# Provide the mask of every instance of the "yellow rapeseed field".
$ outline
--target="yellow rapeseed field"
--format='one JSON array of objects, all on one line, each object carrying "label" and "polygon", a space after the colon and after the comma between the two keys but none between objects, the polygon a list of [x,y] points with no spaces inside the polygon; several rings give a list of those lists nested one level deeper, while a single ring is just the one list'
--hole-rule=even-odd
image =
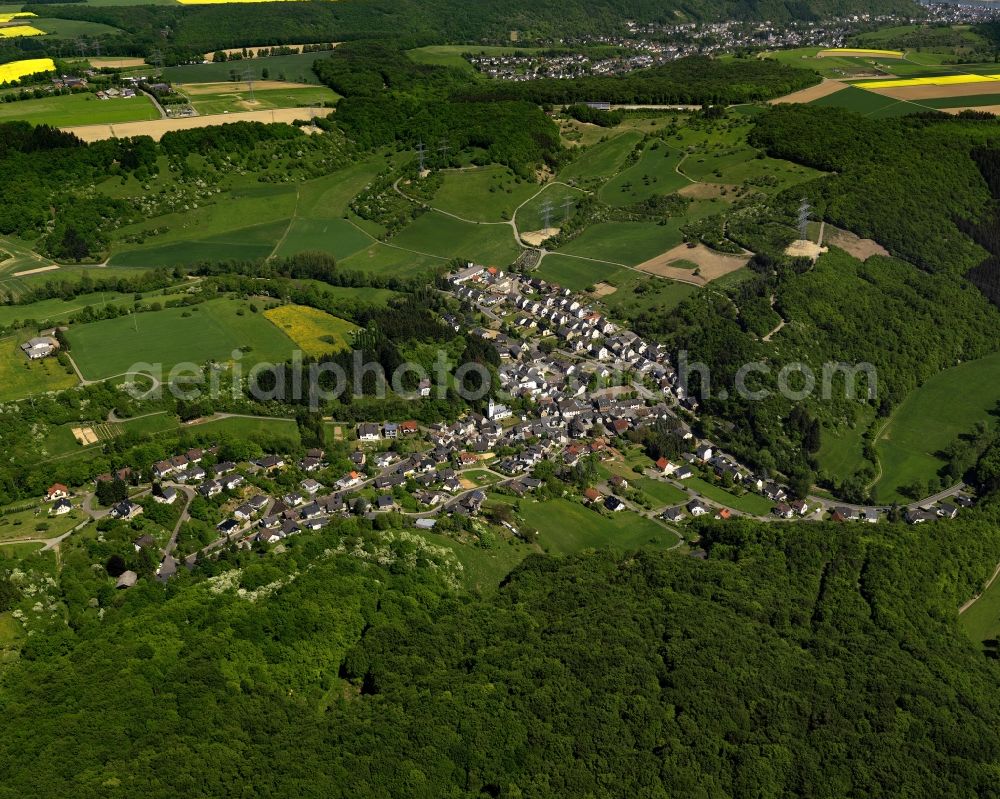
[{"label": "yellow rapeseed field", "polygon": [[0,65],[0,85],[21,79],[26,76],[38,73],[55,71],[55,64],[51,58],[42,58],[17,61]]},{"label": "yellow rapeseed field", "polygon": [[830,56],[864,56],[894,58],[902,58],[904,54],[903,51],[860,48],[828,48],[817,53],[817,57]]},{"label": "yellow rapeseed field", "polygon": [[962,84],[995,82],[1000,80],[1000,74],[983,75],[969,74],[959,74],[917,78],[871,81],[865,81],[861,86],[866,89],[884,89],[914,86],[949,86]]},{"label": "yellow rapeseed field", "polygon": [[9,38],[44,35],[44,31],[38,29],[28,25],[16,25],[18,26],[0,27],[0,38]]},{"label": "yellow rapeseed field", "polygon": [[305,306],[291,304],[270,309],[264,312],[265,317],[280,329],[300,347],[305,354],[318,357],[350,346],[353,334],[358,328],[350,322],[317,309]]},{"label": "yellow rapeseed field", "polygon": [[15,19],[30,18],[38,16],[32,12],[13,12],[11,13],[0,13],[0,24],[12,21]]}]

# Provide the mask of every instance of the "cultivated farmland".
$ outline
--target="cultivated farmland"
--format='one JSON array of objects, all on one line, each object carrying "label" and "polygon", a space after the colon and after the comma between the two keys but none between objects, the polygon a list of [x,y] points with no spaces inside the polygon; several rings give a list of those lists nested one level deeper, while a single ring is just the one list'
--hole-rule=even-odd
[{"label": "cultivated farmland", "polygon": [[55,65],[52,59],[47,58],[16,61],[0,65],[0,85],[19,80],[24,77],[39,73],[55,71]]}]

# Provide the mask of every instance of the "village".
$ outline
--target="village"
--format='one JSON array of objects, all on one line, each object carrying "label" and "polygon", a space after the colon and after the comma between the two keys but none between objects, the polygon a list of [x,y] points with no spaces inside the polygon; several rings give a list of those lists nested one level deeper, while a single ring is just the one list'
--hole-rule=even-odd
[{"label": "village", "polygon": [[[491,502],[501,497],[532,501],[543,487],[546,474],[560,475],[572,500],[601,515],[638,514],[696,545],[697,539],[677,526],[706,515],[722,520],[744,516],[766,521],[825,520],[876,523],[893,515],[913,525],[954,516],[974,502],[962,485],[902,509],[846,505],[820,496],[794,496],[791,488],[772,475],[757,473],[696,434],[698,401],[687,393],[667,349],[615,324],[574,292],[533,277],[472,264],[448,276],[447,287],[467,314],[489,322],[469,330],[497,349],[501,397],[488,397],[482,413],[469,412],[456,421],[426,425],[413,420],[357,423],[348,439],[350,468],[336,468],[322,448],[312,448],[299,457],[273,452],[240,463],[222,458],[218,447],[191,449],[155,463],[146,473],[128,466],[97,478],[97,487],[75,491],[58,482],[44,496],[53,517],[81,510],[88,521],[113,520],[143,529],[136,520],[156,504],[183,508],[167,540],[144,533],[133,542],[137,552],[149,548],[161,581],[230,545],[244,548],[272,545],[300,532],[320,530],[335,518],[396,516],[394,523],[432,531],[442,518],[470,519],[485,514],[512,534],[530,542],[535,534],[507,518],[493,519]],[[210,503],[214,537],[195,546],[178,547],[178,534],[196,497]],[[669,441],[677,457],[643,453],[642,436],[652,429]],[[39,357],[59,344],[52,335],[25,343],[27,357]],[[115,576],[119,588],[131,587],[139,576],[132,569]],[[98,500],[113,483],[121,492],[102,508]],[[451,314],[444,320],[459,329],[465,322]],[[417,390],[424,397],[432,390],[427,380]]]}]

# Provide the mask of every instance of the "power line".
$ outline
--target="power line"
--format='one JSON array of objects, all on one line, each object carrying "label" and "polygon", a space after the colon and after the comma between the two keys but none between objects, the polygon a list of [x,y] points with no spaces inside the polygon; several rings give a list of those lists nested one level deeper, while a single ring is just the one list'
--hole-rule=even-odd
[{"label": "power line", "polygon": [[802,197],[798,211],[798,225],[800,236],[800,240],[807,240],[808,236],[808,224],[811,208],[807,199]]},{"label": "power line", "polygon": [[419,159],[419,169],[421,173],[424,171],[425,156],[426,148],[422,140],[418,142],[416,149]]},{"label": "power line", "polygon": [[564,200],[561,206],[564,211],[564,220],[569,220],[570,211],[574,205],[574,201],[572,197],[567,196]]},{"label": "power line", "polygon": [[543,229],[546,230],[551,227],[551,217],[553,209],[552,203],[547,199],[541,206],[540,210],[543,221]]}]

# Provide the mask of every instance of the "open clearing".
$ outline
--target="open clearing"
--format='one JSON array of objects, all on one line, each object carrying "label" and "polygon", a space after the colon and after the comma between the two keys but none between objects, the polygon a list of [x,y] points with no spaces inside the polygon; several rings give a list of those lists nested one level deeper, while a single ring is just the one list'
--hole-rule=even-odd
[{"label": "open clearing", "polygon": [[[496,222],[511,217],[517,207],[540,189],[538,185],[519,178],[506,166],[490,166],[476,169],[441,171],[442,184],[431,202],[435,208],[473,221]],[[401,189],[406,193],[406,186],[402,184]]]},{"label": "open clearing", "polygon": [[71,327],[67,336],[72,345],[72,356],[86,379],[100,379],[124,373],[140,363],[161,365],[165,372],[182,361],[199,365],[211,360],[228,363],[244,347],[241,363],[246,367],[261,362],[284,362],[295,348],[295,344],[261,314],[249,312],[247,303],[234,300],[215,300],[187,308],[183,307],[130,315]]},{"label": "open clearing", "polygon": [[635,266],[651,259],[681,243],[680,227],[687,221],[683,218],[669,218],[662,224],[643,222],[604,222],[591,225],[579,236],[559,249],[568,254],[630,266]]},{"label": "open clearing", "polygon": [[308,120],[316,116],[328,116],[333,109],[293,108],[276,108],[269,110],[254,111],[175,119],[160,119],[144,122],[129,122],[111,125],[105,124],[61,126],[63,130],[72,133],[87,142],[138,136],[149,136],[158,142],[166,132],[200,128],[236,122],[291,123],[297,120]]},{"label": "open clearing", "polygon": [[645,148],[637,162],[619,173],[601,188],[599,195],[602,200],[614,206],[623,206],[644,200],[657,195],[668,194],[691,184],[691,180],[676,170],[683,157],[683,152],[655,142]]},{"label": "open clearing", "polygon": [[280,329],[308,355],[317,357],[350,347],[354,332],[358,329],[356,325],[318,309],[292,304],[270,309],[264,312],[264,316]]},{"label": "open clearing", "polygon": [[[678,245],[656,257],[640,264],[636,268],[645,272],[667,278],[687,281],[703,285],[743,267],[750,260],[751,254],[735,255],[719,253],[700,243],[693,247],[684,244]],[[685,261],[695,264],[699,274],[679,263]]]},{"label": "open clearing", "polygon": [[974,604],[969,607],[959,618],[959,624],[970,637],[977,642],[983,642],[1000,637],[1000,579],[996,579]]},{"label": "open clearing", "polygon": [[824,243],[837,247],[863,262],[874,255],[889,256],[890,254],[883,246],[871,239],[862,239],[852,232],[840,229],[829,224],[825,224]]},{"label": "open clearing", "polygon": [[906,397],[877,441],[876,448],[882,466],[883,478],[873,487],[878,502],[910,500],[899,493],[899,487],[913,484],[917,480],[936,479],[937,472],[945,463],[935,455],[951,444],[959,435],[971,433],[977,421],[987,421],[1000,399],[1000,352],[981,359],[965,363],[935,375]]},{"label": "open clearing", "polygon": [[526,525],[540,530],[538,542],[545,550],[554,554],[572,554],[585,549],[606,548],[633,550],[645,546],[668,547],[677,543],[678,537],[656,522],[632,513],[623,513],[605,516],[578,503],[563,498],[544,502],[522,503],[520,513]]}]

